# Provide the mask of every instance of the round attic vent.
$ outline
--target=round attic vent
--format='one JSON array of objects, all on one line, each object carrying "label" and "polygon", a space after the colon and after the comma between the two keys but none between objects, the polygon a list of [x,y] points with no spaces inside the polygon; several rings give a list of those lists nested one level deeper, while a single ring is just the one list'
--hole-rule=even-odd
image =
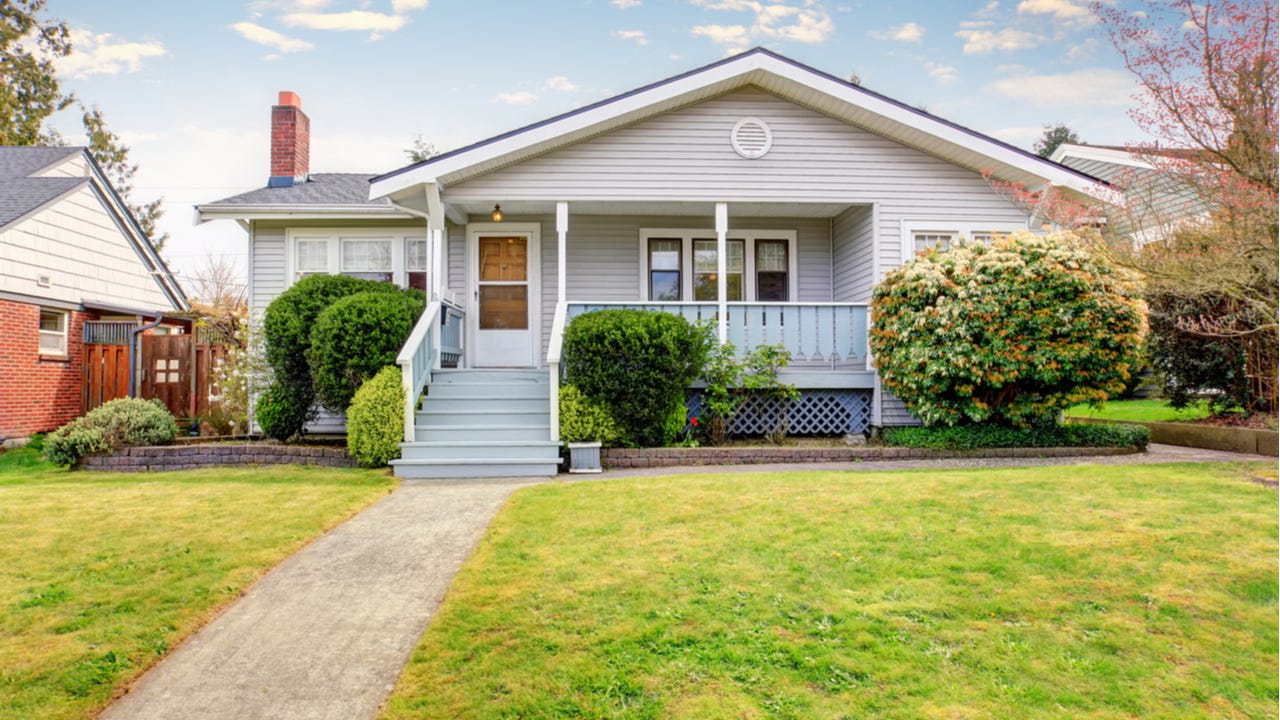
[{"label": "round attic vent", "polygon": [[752,159],[763,157],[771,149],[773,138],[769,126],[761,119],[754,117],[742,118],[736,123],[731,132],[731,144],[734,150],[743,158]]}]

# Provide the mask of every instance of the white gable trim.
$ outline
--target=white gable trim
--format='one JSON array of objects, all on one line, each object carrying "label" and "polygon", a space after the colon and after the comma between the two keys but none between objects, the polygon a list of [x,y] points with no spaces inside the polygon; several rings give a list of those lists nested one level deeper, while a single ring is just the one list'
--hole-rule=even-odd
[{"label": "white gable trim", "polygon": [[477,144],[371,180],[370,199],[400,194],[424,182],[445,186],[608,131],[751,83],[804,105],[803,95],[827,106],[823,111],[908,145],[921,148],[951,162],[978,170],[989,164],[998,177],[1008,177],[1032,185],[1052,184],[1097,197],[1105,186],[1080,173],[1020,151],[981,134],[970,131],[763,50],[758,49],[715,64]]},{"label": "white gable trim", "polygon": [[1083,145],[1064,143],[1057,148],[1050,158],[1052,162],[1061,163],[1068,158],[1076,158],[1109,163],[1144,169],[1155,169],[1152,165],[1140,157],[1126,150],[1120,150]]}]

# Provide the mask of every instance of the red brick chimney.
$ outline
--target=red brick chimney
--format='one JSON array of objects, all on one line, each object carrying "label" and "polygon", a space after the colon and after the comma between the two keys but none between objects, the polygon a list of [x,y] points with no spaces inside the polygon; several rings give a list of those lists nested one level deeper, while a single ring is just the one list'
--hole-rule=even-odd
[{"label": "red brick chimney", "polygon": [[301,109],[301,101],[297,94],[289,91],[280,91],[278,103],[272,109],[271,148],[271,168],[268,187],[287,187],[306,181],[309,173],[309,118]]}]

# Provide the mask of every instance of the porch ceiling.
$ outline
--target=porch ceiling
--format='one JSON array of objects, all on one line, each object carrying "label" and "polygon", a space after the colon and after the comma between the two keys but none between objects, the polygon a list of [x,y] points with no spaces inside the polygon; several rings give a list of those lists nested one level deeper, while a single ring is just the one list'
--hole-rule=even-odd
[{"label": "porch ceiling", "polygon": [[[631,202],[569,201],[569,215],[660,216],[705,217],[710,222],[714,219],[715,203],[705,202],[637,201]],[[787,217],[806,218],[833,217],[858,203],[728,202],[729,219],[751,217]],[[506,217],[524,216],[555,215],[555,202],[525,201],[504,202],[501,198],[495,198],[494,203],[500,203]],[[458,214],[470,216],[487,216],[493,211],[493,204],[487,203],[446,203],[448,208]]]}]

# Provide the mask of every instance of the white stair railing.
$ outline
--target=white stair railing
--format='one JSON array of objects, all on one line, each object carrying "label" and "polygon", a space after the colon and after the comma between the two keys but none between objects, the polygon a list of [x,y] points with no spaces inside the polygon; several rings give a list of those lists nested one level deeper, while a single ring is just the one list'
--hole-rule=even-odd
[{"label": "white stair railing", "polygon": [[431,379],[432,371],[440,368],[442,356],[457,360],[462,355],[462,330],[464,314],[461,308],[439,301],[429,303],[413,329],[397,357],[396,361],[401,370],[405,397],[404,412],[404,442],[415,442],[415,423],[418,398]]}]

